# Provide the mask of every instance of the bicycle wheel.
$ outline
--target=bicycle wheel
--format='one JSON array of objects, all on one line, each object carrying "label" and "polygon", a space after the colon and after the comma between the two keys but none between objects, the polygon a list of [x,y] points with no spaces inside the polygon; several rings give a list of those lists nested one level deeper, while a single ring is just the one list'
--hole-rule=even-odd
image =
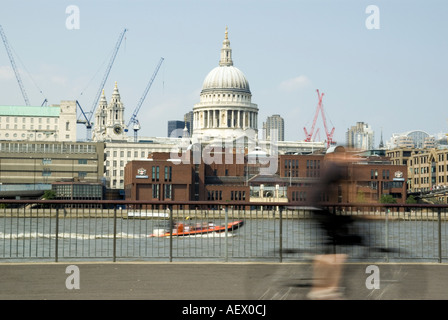
[{"label": "bicycle wheel", "polygon": [[247,286],[249,299],[264,300],[300,300],[305,299],[312,282],[312,264],[304,262],[302,263],[284,263],[262,264],[258,265],[257,268],[250,268],[247,279],[251,282]]}]

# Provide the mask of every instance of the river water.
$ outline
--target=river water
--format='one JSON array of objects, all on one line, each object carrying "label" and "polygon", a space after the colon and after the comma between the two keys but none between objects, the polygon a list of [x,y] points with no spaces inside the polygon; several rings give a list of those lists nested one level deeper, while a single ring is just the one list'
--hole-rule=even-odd
[{"label": "river water", "polygon": [[[149,237],[162,221],[153,219],[74,218],[58,219],[45,217],[34,218],[2,217],[0,221],[0,259],[7,261],[15,260],[38,261],[43,259],[56,260],[69,259],[92,260],[138,260],[158,260],[165,261],[169,259],[186,261],[201,260],[224,261],[230,260],[249,261],[256,260],[279,261],[281,249],[298,248],[316,253],[321,249],[321,234],[310,219],[263,219],[246,219],[243,227],[235,232],[210,234],[199,236],[165,238]],[[440,230],[441,240],[439,241],[439,222],[431,220],[401,221],[387,221],[381,220],[360,223],[356,224],[357,232],[366,236],[370,246],[394,248],[396,252],[387,254],[370,252],[366,257],[364,251],[357,247],[342,248],[338,250],[347,250],[351,257],[384,261],[407,259],[419,261],[438,261],[439,257],[447,258],[448,239],[446,229],[446,222],[441,221]],[[282,254],[282,260],[303,259],[302,254]],[[214,219],[214,224],[223,224],[225,219]],[[192,221],[202,223],[205,221]]]}]

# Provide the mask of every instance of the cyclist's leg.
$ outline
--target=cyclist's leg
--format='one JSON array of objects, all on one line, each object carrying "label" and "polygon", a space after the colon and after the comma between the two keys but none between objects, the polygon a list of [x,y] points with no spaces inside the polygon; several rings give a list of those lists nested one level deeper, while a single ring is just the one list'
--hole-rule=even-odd
[{"label": "cyclist's leg", "polygon": [[347,258],[347,254],[325,254],[321,255],[315,255],[313,263],[313,285],[307,297],[311,299],[330,299],[341,298],[342,294],[340,291],[340,285],[344,264]]}]

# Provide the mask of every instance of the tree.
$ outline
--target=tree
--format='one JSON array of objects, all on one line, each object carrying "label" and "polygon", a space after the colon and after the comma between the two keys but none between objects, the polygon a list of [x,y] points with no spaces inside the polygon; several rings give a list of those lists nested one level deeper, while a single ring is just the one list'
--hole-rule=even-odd
[{"label": "tree", "polygon": [[365,196],[364,192],[360,191],[358,191],[357,196],[357,202],[360,203],[365,203]]},{"label": "tree", "polygon": [[383,194],[380,199],[380,202],[383,203],[389,203],[391,204],[396,203],[396,200],[392,195],[388,194]]},{"label": "tree", "polygon": [[417,202],[417,201],[413,195],[409,195],[411,196],[407,197],[406,202],[408,204],[416,204]]},{"label": "tree", "polygon": [[44,200],[51,200],[56,198],[56,192],[52,190],[46,190],[43,195],[42,198]]}]

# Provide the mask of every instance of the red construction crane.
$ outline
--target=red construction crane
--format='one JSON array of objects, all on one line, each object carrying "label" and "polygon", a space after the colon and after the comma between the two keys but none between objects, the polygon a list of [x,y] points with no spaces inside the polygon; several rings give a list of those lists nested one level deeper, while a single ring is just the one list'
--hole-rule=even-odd
[{"label": "red construction crane", "polygon": [[324,112],[323,107],[322,101],[324,94],[324,93],[320,94],[319,90],[317,88],[318,99],[318,103],[315,114],[310,132],[308,133],[307,129],[304,126],[305,137],[306,135],[305,141],[309,142],[312,141],[314,131],[317,119],[319,112],[321,113],[327,139],[327,147],[330,147],[333,143],[334,145],[333,137],[335,128],[333,127],[330,133],[328,129]]}]

